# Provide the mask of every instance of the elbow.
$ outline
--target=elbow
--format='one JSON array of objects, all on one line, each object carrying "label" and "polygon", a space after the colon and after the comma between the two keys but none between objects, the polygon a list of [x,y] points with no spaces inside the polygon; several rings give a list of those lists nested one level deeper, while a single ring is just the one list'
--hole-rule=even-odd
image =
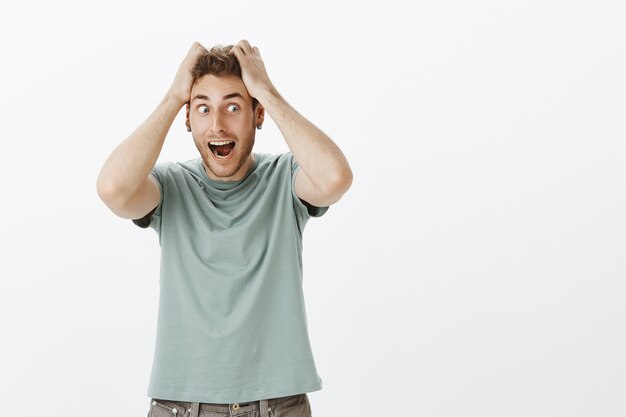
[{"label": "elbow", "polygon": [[103,203],[112,211],[116,214],[119,212],[119,207],[122,207],[125,203],[127,199],[120,189],[112,184],[102,180],[98,179],[96,186],[97,194]]},{"label": "elbow", "polygon": [[119,205],[119,198],[115,191],[113,187],[106,185],[98,184],[96,188],[97,194],[101,200],[109,209],[115,213],[116,209]]},{"label": "elbow", "polygon": [[349,167],[345,167],[344,169],[336,173],[333,178],[329,183],[325,191],[325,193],[330,201],[337,202],[348,190],[351,186],[353,181],[353,175],[351,170]]},{"label": "elbow", "polygon": [[109,199],[112,194],[112,187],[108,184],[101,180],[100,176],[96,183],[96,190],[99,197],[104,201],[108,199]]},{"label": "elbow", "polygon": [[342,190],[342,194],[344,194],[351,187],[353,180],[353,175],[352,171],[349,166],[347,166],[339,177],[338,181],[337,182],[339,189]]}]

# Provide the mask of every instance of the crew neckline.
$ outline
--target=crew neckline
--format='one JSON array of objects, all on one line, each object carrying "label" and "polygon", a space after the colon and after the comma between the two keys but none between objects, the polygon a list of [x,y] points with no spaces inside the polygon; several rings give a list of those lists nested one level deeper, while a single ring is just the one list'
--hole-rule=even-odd
[{"label": "crew neckline", "polygon": [[206,172],[202,163],[202,156],[197,157],[197,166],[205,182],[214,188],[224,190],[232,188],[244,182],[248,177],[251,173],[255,171],[258,165],[259,161],[259,154],[253,152],[254,161],[252,166],[244,176],[241,180],[225,181],[219,181],[209,178]]}]

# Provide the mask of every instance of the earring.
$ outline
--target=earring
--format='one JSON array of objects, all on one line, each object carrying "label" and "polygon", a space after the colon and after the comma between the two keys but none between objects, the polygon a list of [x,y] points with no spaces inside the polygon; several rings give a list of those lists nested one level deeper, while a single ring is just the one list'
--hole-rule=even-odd
[{"label": "earring", "polygon": [[263,125],[259,124],[255,127],[259,130],[263,127],[261,126]]},{"label": "earring", "polygon": [[187,131],[190,132],[191,132],[191,130],[190,126],[187,126]]}]

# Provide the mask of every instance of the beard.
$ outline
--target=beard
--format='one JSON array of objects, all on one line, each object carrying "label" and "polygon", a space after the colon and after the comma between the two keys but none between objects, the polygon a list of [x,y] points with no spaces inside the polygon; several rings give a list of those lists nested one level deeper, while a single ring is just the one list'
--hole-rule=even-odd
[{"label": "beard", "polygon": [[[232,134],[226,133],[222,135],[198,138],[193,134],[194,141],[204,163],[205,169],[207,169],[216,177],[228,182],[230,177],[239,174],[243,177],[246,173],[238,173],[247,162],[252,151],[255,141],[255,130],[254,127],[243,134],[243,140]],[[224,163],[216,161],[207,143],[212,140],[234,140],[236,144],[232,151],[234,154],[230,160]]]}]

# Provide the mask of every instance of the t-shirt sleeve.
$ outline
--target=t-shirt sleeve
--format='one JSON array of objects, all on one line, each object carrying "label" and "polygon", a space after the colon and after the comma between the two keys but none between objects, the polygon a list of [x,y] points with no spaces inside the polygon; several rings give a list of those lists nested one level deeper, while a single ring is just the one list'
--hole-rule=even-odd
[{"label": "t-shirt sleeve", "polygon": [[160,200],[157,206],[143,217],[139,219],[132,219],[133,223],[142,228],[145,228],[149,227],[153,229],[158,233],[160,233],[161,223],[161,213],[165,192],[164,184],[169,162],[158,162],[152,169],[150,173],[157,182],[160,192]]},{"label": "t-shirt sleeve", "polygon": [[295,209],[299,220],[306,222],[311,217],[320,217],[328,211],[329,206],[321,207],[314,206],[298,197],[295,191],[295,183],[298,171],[301,169],[299,164],[289,151],[289,157],[291,160],[291,192],[293,199]]}]

